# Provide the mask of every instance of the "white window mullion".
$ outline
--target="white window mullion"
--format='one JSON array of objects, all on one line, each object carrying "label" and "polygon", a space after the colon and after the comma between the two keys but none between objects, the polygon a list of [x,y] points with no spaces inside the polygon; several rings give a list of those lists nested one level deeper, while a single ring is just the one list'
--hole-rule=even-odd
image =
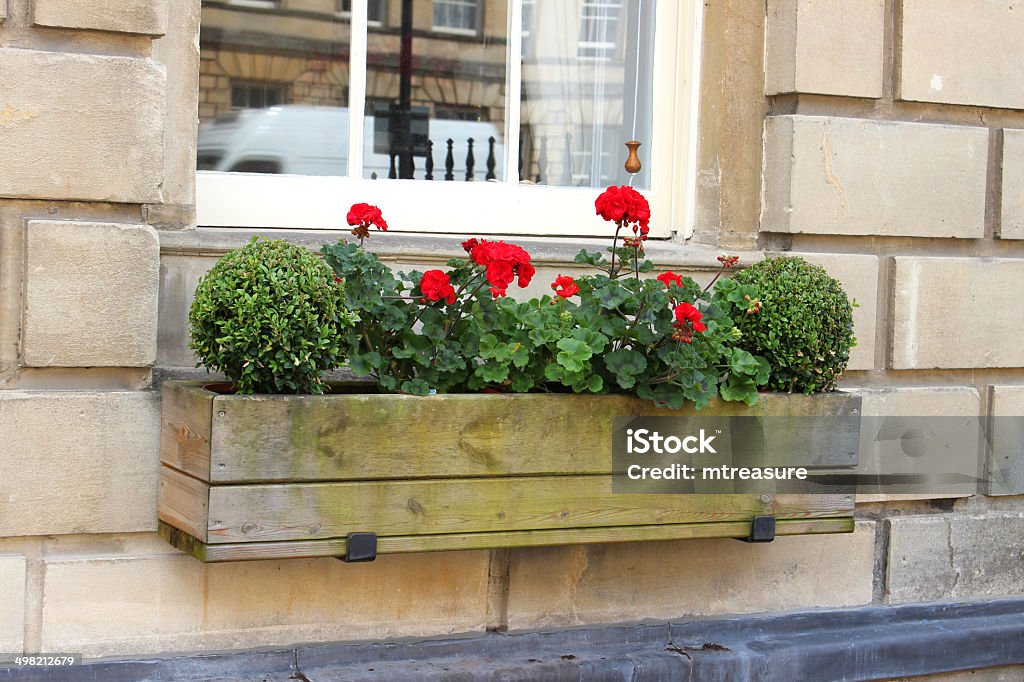
[{"label": "white window mullion", "polygon": [[363,134],[365,107],[367,48],[368,0],[352,0],[351,6],[349,80],[349,156],[348,176],[352,178],[361,178],[363,173]]},{"label": "white window mullion", "polygon": [[508,15],[507,85],[506,90],[505,175],[506,182],[516,185],[519,181],[519,164],[521,113],[522,61],[522,0],[509,0],[510,4]]}]

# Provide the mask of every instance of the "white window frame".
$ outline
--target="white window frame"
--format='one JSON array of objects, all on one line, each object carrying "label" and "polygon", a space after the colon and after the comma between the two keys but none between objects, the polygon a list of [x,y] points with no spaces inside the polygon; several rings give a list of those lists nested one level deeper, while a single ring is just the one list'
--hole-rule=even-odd
[{"label": "white window frame", "polygon": [[434,6],[438,0],[432,0],[431,5],[431,23],[433,32],[467,36],[475,36],[479,35],[482,18],[483,9],[480,0],[441,0],[444,1],[452,1],[461,4],[472,4],[476,9],[475,26],[471,28],[449,26],[436,24],[433,19]]},{"label": "white window frame", "polygon": [[[369,14],[367,11],[367,26],[380,27],[384,26],[387,20],[387,15],[388,9],[387,0],[381,0],[381,4],[383,17],[377,20],[369,19]],[[350,19],[352,15],[352,11],[339,8],[336,12],[337,16]],[[355,1],[357,0],[350,0],[350,4]],[[340,1],[337,5],[341,5]]]},{"label": "white window frame", "polygon": [[[593,202],[601,189],[518,184],[518,160],[507,154],[504,182],[455,182],[415,180],[362,179],[362,156],[351,153],[347,177],[264,175],[198,171],[196,186],[197,224],[202,227],[229,227],[279,229],[347,229],[345,218],[349,206],[360,201],[380,206],[393,231],[446,233],[566,236],[602,236],[608,234],[608,224],[595,215]],[[651,171],[651,188],[642,190],[652,207],[651,237],[691,236],[693,231],[696,178],[697,127],[703,3],[662,0],[657,5],[653,79],[652,136],[656,142],[646,141],[640,152]],[[362,149],[366,80],[367,0],[353,0],[349,100],[361,105],[349,108],[349,150]],[[520,137],[521,41],[508,40],[508,62],[510,66],[504,149],[518,150]],[[509,29],[521,27],[521,0],[515,0],[508,17]]]},{"label": "white window frame", "polygon": [[[577,42],[577,58],[586,61],[604,61],[612,59],[618,50],[618,42],[616,38],[621,31],[620,23],[622,19],[624,0],[582,0],[580,8],[579,36]],[[588,40],[593,32],[592,27],[600,24],[611,24],[615,34],[610,42],[599,42]],[[614,17],[587,15],[588,9],[598,8],[612,4],[614,1],[618,14]],[[586,50],[600,50],[602,54],[580,54]]]}]

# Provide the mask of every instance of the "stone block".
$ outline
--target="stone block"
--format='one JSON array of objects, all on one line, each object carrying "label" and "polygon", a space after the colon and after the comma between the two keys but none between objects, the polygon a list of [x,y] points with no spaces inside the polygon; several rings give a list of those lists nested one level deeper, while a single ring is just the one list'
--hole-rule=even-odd
[{"label": "stone block", "polygon": [[90,557],[47,557],[42,627],[43,648],[53,651],[80,651],[89,656],[281,646],[305,642],[438,635],[483,629],[486,617],[488,552],[461,552],[382,556],[370,564],[345,564],[334,559],[262,561],[204,565],[183,554],[124,555],[99,551]]},{"label": "stone block", "polygon": [[860,0],[856,2],[841,0],[769,0],[767,16],[766,70],[765,94],[772,95],[786,93],[808,93],[873,98],[882,97],[882,84],[885,16],[883,0]]},{"label": "stone block", "polygon": [[768,117],[765,126],[764,203],[760,230],[768,232],[857,235],[981,238],[984,234],[988,140],[987,128],[830,117],[792,115]]},{"label": "stone block", "polygon": [[[906,100],[1020,109],[1024,108],[1024,71],[1019,67],[1024,55],[1024,13],[1018,3],[1011,0],[904,0],[901,13],[900,98]],[[969,49],[951,49],[953,45]]]},{"label": "stone block", "polygon": [[986,516],[958,516],[952,515],[892,518],[886,521],[889,526],[889,542],[886,584],[886,600],[890,603],[917,602],[950,599],[972,600],[1024,594],[1024,518],[1024,514],[998,514]]},{"label": "stone block", "polygon": [[0,132],[4,141],[0,148],[0,198],[106,201],[122,203],[160,202],[164,161],[164,117],[166,82],[166,69],[150,60],[115,56],[0,48]]},{"label": "stone block", "polygon": [[[169,6],[167,34],[153,43],[153,59],[164,65],[167,70],[167,86],[165,95],[166,123],[164,143],[166,165],[161,189],[163,201],[170,204],[194,208],[195,201],[197,121],[199,89],[199,48],[196,38],[199,32],[200,4],[197,0],[175,0]],[[195,223],[194,212],[183,227],[193,227]],[[225,91],[230,91],[226,82],[221,84]]]},{"label": "stone block", "polygon": [[857,345],[851,350],[848,370],[869,370],[874,368],[877,302],[877,294],[879,259],[875,256],[865,255],[814,253],[794,253],[786,255],[794,255],[802,257],[812,263],[824,267],[829,274],[839,281],[851,299],[858,304],[853,310],[854,329]]},{"label": "stone block", "polygon": [[6,19],[7,15],[7,0],[0,0],[0,24],[4,23]]},{"label": "stone block", "polygon": [[[862,420],[857,474],[864,476],[895,473],[932,477],[942,474],[963,474],[971,479],[961,483],[930,482],[913,484],[903,481],[895,485],[885,485],[879,477],[879,485],[862,484],[857,495],[857,503],[964,497],[978,492],[975,480],[980,474],[978,441],[981,409],[981,399],[977,389],[967,386],[945,387],[911,387],[884,389],[855,389],[862,397]],[[928,447],[920,453],[913,430],[926,430]],[[914,418],[910,420],[899,420],[900,416]]]},{"label": "stone block", "polygon": [[26,573],[27,562],[23,555],[0,554],[0,651],[11,653],[22,652],[24,644]]},{"label": "stone block", "polygon": [[162,35],[166,32],[167,0],[91,0],[87,3],[76,0],[35,0],[33,19],[35,26],[77,29],[87,29],[149,35]]},{"label": "stone block", "polygon": [[987,495],[1024,495],[1024,386],[990,386],[991,444],[987,466]]},{"label": "stone block", "polygon": [[155,530],[159,435],[159,400],[156,392],[56,392],[0,391],[0,441],[3,445],[3,475],[0,479],[0,536],[12,536]]},{"label": "stone block", "polygon": [[154,228],[143,225],[62,221],[28,221],[27,240],[24,336],[22,342],[23,362],[31,367],[89,367],[102,366],[135,367],[153,365],[156,357],[157,316],[159,277],[159,242]]},{"label": "stone block", "polygon": [[[780,537],[770,544],[748,544],[726,539],[630,543],[565,547],[512,549],[511,557],[508,615],[510,629],[553,627],[591,623],[628,621],[647,618],[668,619],[684,616],[771,611],[800,608],[861,605],[871,602],[874,546],[874,522],[859,522],[853,534],[817,535]],[[842,557],[842,570],[836,570],[836,557]]]},{"label": "stone block", "polygon": [[1008,129],[1003,131],[1003,142],[1000,231],[999,238],[1004,239],[1024,239],[1024,129]]},{"label": "stone block", "polygon": [[1024,317],[1020,314],[1024,291],[1024,259],[915,257],[899,256],[894,259],[893,289],[892,369],[1024,367],[1024,344],[1013,342],[1024,335]]}]

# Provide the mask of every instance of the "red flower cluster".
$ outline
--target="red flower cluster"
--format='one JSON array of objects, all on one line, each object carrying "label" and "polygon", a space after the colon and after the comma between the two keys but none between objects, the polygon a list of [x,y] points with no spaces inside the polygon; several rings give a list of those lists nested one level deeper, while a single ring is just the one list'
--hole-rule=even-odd
[{"label": "red flower cluster", "polygon": [[451,285],[449,275],[440,270],[429,270],[424,273],[420,285],[420,290],[426,298],[432,301],[436,301],[444,299],[449,305],[454,304],[456,299],[456,293],[454,289]]},{"label": "red flower cluster", "polygon": [[728,269],[736,265],[739,260],[739,256],[733,256],[721,255],[716,258],[722,264],[724,268]]},{"label": "red flower cluster", "polygon": [[347,215],[347,221],[350,226],[355,226],[351,233],[361,239],[363,239],[369,236],[369,229],[371,225],[382,231],[386,231],[388,226],[382,215],[381,211],[378,207],[363,203],[357,203],[352,206]]},{"label": "red flower cluster", "polygon": [[693,333],[700,332],[706,331],[707,327],[701,322],[702,316],[701,312],[694,306],[688,303],[684,302],[674,307],[674,313],[676,318],[674,338],[688,344],[692,343]]},{"label": "red flower cluster", "polygon": [[517,277],[519,287],[523,288],[527,287],[535,273],[535,269],[530,262],[530,255],[520,247],[500,241],[479,240],[476,244],[469,244],[475,240],[470,240],[462,245],[468,250],[472,261],[486,268],[485,276],[491,287],[491,293],[496,298],[506,295],[507,288]]},{"label": "red flower cluster", "polygon": [[666,288],[670,288],[673,283],[678,286],[682,286],[682,276],[676,274],[671,271],[667,271],[655,278],[665,284]]},{"label": "red flower cluster", "polygon": [[607,221],[625,224],[633,223],[632,228],[634,233],[640,232],[641,239],[645,239],[649,231],[649,222],[651,215],[649,204],[642,194],[631,187],[625,186],[609,186],[595,201],[596,213]]},{"label": "red flower cluster", "polygon": [[571,276],[559,275],[551,285],[552,289],[554,289],[557,296],[564,298],[568,298],[575,295],[579,292],[579,287],[575,281]]},{"label": "red flower cluster", "polygon": [[468,253],[466,254],[472,254],[474,248],[479,245],[480,241],[476,238],[471,238],[461,243],[462,248]]}]

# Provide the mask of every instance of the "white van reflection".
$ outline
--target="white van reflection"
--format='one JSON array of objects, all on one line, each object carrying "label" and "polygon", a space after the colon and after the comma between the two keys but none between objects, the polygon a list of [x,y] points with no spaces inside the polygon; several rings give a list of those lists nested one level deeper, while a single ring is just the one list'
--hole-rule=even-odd
[{"label": "white van reflection", "polygon": [[[249,173],[339,176],[347,174],[349,113],[347,108],[298,105],[285,105],[259,109],[244,109],[202,123],[199,128],[197,158],[197,169]],[[447,175],[458,181],[467,180],[467,165],[472,137],[472,179],[482,181],[493,175],[502,178],[503,153],[500,132],[494,123],[429,118],[426,137],[432,142],[433,180],[445,180]],[[364,118],[364,177],[388,178],[392,168],[392,160],[380,135],[374,139],[375,118],[370,114]],[[415,179],[427,179],[427,157],[425,148],[415,158]]]}]

